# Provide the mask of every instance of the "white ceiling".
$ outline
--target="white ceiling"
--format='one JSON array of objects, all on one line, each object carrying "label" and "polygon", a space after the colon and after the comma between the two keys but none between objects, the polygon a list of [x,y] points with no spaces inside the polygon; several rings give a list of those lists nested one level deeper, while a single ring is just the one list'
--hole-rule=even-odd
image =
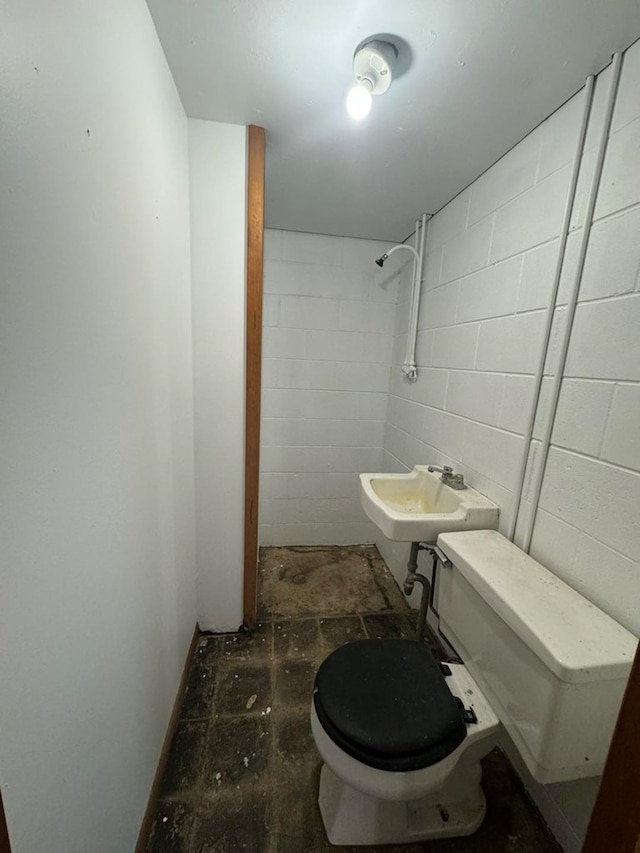
[{"label": "white ceiling", "polygon": [[[267,227],[389,240],[405,239],[420,213],[437,211],[577,90],[588,74],[600,71],[615,53],[640,37],[640,0],[320,0],[147,0],[188,116],[225,122],[263,125],[267,130],[266,217]],[[344,98],[352,80],[352,59],[355,48],[366,37],[385,32],[405,42],[399,59],[400,71],[388,93],[375,99],[371,115],[359,124],[345,113]]]}]

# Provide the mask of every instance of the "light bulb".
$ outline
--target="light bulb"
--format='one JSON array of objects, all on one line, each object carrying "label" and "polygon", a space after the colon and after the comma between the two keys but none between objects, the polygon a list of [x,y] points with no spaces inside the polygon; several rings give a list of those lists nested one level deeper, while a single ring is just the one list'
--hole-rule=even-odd
[{"label": "light bulb", "polygon": [[361,120],[370,112],[372,104],[372,96],[370,86],[362,83],[358,83],[350,89],[347,96],[346,103],[346,107],[349,114],[354,120]]}]

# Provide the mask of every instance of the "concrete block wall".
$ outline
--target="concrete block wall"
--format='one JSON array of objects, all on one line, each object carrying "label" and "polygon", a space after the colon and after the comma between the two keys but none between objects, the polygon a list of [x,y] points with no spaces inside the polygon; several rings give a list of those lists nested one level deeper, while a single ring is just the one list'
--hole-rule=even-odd
[{"label": "concrete block wall", "polygon": [[375,529],[360,508],[357,474],[370,470],[380,470],[398,286],[397,265],[392,257],[382,270],[373,263],[389,245],[373,241],[273,230],[265,231],[263,375],[261,462],[260,544],[265,545],[310,544],[356,544],[374,541]]},{"label": "concrete block wall", "polygon": [[[424,462],[451,463],[473,485],[501,506],[500,530],[507,530],[514,511],[514,491],[551,289],[563,210],[582,109],[581,91],[441,211],[431,222],[419,325],[419,381],[410,384],[399,374],[405,345],[408,282],[400,286],[384,452],[385,470],[402,471]],[[640,44],[634,45],[625,58],[562,389],[531,550],[532,555],[636,634],[640,631],[640,391]],[[569,292],[611,71],[607,68],[598,78],[546,372],[554,374]],[[595,780],[540,787],[522,773],[565,851],[579,851],[599,781]],[[405,572],[407,550],[378,536],[376,543],[399,579]],[[546,378],[534,433],[540,436],[547,411],[550,381]],[[529,463],[532,471],[540,458],[535,441]],[[519,534],[529,508],[525,501],[520,513]]]}]

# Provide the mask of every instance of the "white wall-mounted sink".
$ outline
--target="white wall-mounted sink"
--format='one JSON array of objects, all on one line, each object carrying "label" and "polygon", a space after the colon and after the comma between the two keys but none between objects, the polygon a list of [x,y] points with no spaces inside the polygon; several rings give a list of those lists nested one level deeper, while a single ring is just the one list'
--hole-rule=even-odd
[{"label": "white wall-mounted sink", "polygon": [[392,474],[372,473],[360,474],[362,506],[367,515],[387,538],[396,541],[408,541],[435,542],[439,533],[475,529],[497,529],[499,510],[498,506],[474,489],[455,490],[442,483],[438,472],[429,472],[427,466],[416,466],[409,474]]}]

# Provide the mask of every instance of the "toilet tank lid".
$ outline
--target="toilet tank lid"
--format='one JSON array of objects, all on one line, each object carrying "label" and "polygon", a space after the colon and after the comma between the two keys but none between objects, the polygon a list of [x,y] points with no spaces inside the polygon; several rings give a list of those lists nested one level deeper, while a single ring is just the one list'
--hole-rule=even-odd
[{"label": "toilet tank lid", "polygon": [[584,682],[628,677],[638,640],[635,636],[495,530],[483,530],[441,534],[438,539],[438,545],[465,578],[487,603],[548,667],[561,680],[567,682]]}]

